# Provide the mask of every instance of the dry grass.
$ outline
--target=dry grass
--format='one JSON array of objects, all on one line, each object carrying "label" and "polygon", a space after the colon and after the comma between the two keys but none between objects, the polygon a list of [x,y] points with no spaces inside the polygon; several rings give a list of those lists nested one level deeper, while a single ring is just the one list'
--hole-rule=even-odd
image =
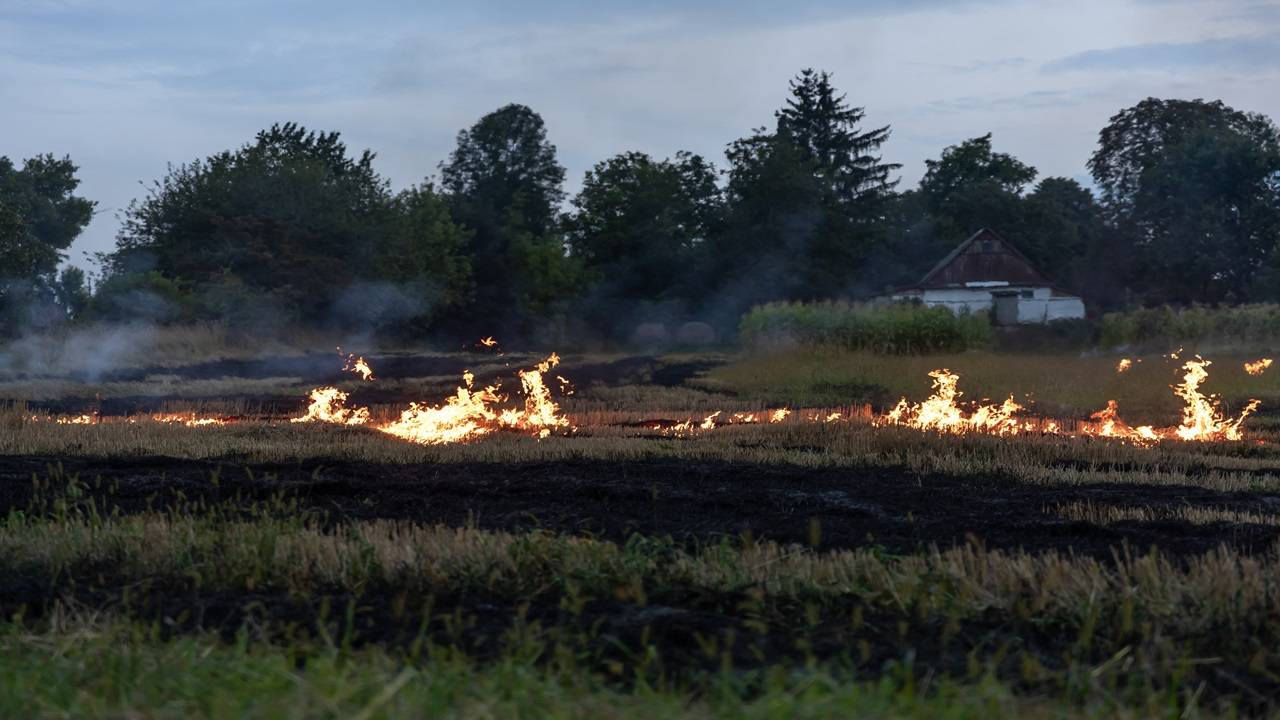
[{"label": "dry grass", "polygon": [[[1244,443],[1189,443],[1169,441],[1154,447],[1139,447],[1119,441],[1074,437],[1030,436],[1008,438],[982,435],[952,436],[892,427],[875,427],[863,420],[822,424],[794,416],[783,423],[723,427],[685,437],[667,437],[647,426],[596,424],[601,420],[621,421],[652,414],[590,411],[575,419],[577,431],[541,440],[517,433],[497,432],[468,443],[439,446],[415,445],[368,428],[313,424],[291,424],[285,419],[247,420],[223,426],[193,428],[149,421],[110,420],[89,425],[61,425],[29,419],[29,412],[18,406],[0,412],[0,453],[108,457],[150,455],[205,459],[233,456],[251,461],[282,461],[317,457],[391,463],[452,462],[515,462],[584,459],[626,459],[665,458],[826,467],[898,467],[922,474],[939,473],[964,476],[998,474],[1041,485],[1116,483],[1195,486],[1227,491],[1280,489],[1280,434],[1262,431]],[[393,410],[383,407],[374,417],[389,418]]]},{"label": "dry grass", "polygon": [[1150,506],[1120,506],[1100,504],[1089,502],[1074,502],[1045,508],[1046,513],[1063,519],[1103,526],[1127,522],[1182,522],[1200,525],[1219,523],[1244,524],[1280,525],[1280,516],[1261,513],[1209,507],[1191,506],[1156,507]]},{"label": "dry grass", "polygon": [[[1133,423],[1172,424],[1182,406],[1169,387],[1181,381],[1180,362],[1161,356],[1134,357],[1130,371],[1116,373],[1119,356],[1027,356],[972,352],[949,355],[898,357],[827,350],[807,351],[755,356],[712,370],[700,385],[709,389],[727,390],[765,401],[822,404],[855,401],[853,394],[879,391],[887,403],[903,396],[918,400],[930,392],[929,370],[946,367],[960,375],[959,387],[967,399],[1002,399],[1010,395],[1045,414],[1083,417],[1106,406],[1107,399],[1117,399],[1122,415]],[[1236,406],[1251,397],[1273,406],[1280,404],[1280,371],[1250,377],[1241,365],[1255,356],[1214,357],[1203,391],[1219,394]]]},{"label": "dry grass", "polygon": [[[572,577],[584,592],[609,593],[640,578],[650,587],[686,586],[717,593],[735,593],[746,584],[778,597],[858,597],[868,606],[967,615],[1016,606],[1044,621],[1076,619],[1082,607],[1124,599],[1145,609],[1150,618],[1197,634],[1212,628],[1258,623],[1280,603],[1280,554],[1244,555],[1225,548],[1178,564],[1157,555],[1120,552],[1112,562],[1053,552],[1033,554],[987,550],[973,546],[894,557],[872,550],[816,551],[761,541],[734,548],[719,545],[689,549],[662,545],[655,548],[541,533],[517,534],[465,528],[425,527],[394,521],[363,521],[325,530],[291,519],[246,522],[180,514],[148,514],[99,520],[70,517],[50,521],[0,524],[0,565],[34,564],[47,567],[107,567],[127,578],[180,576],[198,568],[202,587],[214,589],[260,585],[302,593],[313,587],[357,589],[372,582],[414,590],[433,584],[461,589],[472,585],[515,597],[548,590]],[[1182,611],[1191,605],[1200,609],[1192,616]],[[929,577],[946,579],[945,583],[921,582]]]},{"label": "dry grass", "polygon": [[[909,654],[937,643],[959,658],[968,657],[970,681],[993,677],[1086,706],[1195,709],[1206,681],[1218,687],[1215,713],[1228,711],[1232,702],[1267,700],[1252,684],[1274,682],[1276,627],[1272,619],[1280,601],[1280,554],[1250,556],[1223,549],[1177,564],[1154,553],[1137,555],[1121,550],[1111,562],[1054,553],[1036,555],[990,551],[971,546],[892,558],[871,549],[822,552],[764,542],[685,549],[655,541],[620,544],[541,533],[513,534],[382,521],[352,523],[327,531],[294,518],[273,519],[269,512],[253,522],[173,513],[106,518],[70,513],[43,520],[12,519],[0,525],[0,569],[9,577],[49,576],[70,594],[85,581],[70,582],[72,568],[111,568],[111,583],[128,589],[121,611],[145,613],[148,588],[182,587],[189,598],[239,593],[259,605],[262,598],[372,597],[393,591],[409,608],[401,624],[426,627],[473,627],[467,608],[434,607],[430,597],[476,598],[491,611],[512,602],[562,609],[536,621],[514,612],[495,650],[512,653],[527,665],[539,658],[573,656],[575,672],[585,671],[595,643],[617,648],[624,641],[591,625],[589,608],[655,608],[661,614],[741,621],[742,643],[768,637],[793,637],[800,652],[817,638],[839,637],[862,662],[889,646]],[[694,638],[714,659],[732,633]],[[868,671],[914,691],[914,678],[895,675],[894,665]],[[1178,689],[1187,678],[1201,689],[1182,695]],[[653,645],[652,653],[675,654],[671,646]],[[695,615],[679,603],[697,599]],[[254,633],[267,633],[262,621],[253,621]],[[557,650],[541,655],[553,637]],[[1239,694],[1223,698],[1224,687]]]}]

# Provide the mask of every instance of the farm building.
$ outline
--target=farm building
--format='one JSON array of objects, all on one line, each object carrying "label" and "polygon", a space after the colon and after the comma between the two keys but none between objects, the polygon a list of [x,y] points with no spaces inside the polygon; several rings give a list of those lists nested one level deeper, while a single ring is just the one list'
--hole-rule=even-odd
[{"label": "farm building", "polygon": [[917,300],[928,306],[944,306],[956,313],[989,311],[998,325],[1045,323],[1060,319],[1084,318],[1085,308],[1081,298],[1057,288],[1031,264],[1029,260],[1011,244],[992,230],[983,228],[953,250],[916,284],[891,291],[887,297],[893,301]]}]

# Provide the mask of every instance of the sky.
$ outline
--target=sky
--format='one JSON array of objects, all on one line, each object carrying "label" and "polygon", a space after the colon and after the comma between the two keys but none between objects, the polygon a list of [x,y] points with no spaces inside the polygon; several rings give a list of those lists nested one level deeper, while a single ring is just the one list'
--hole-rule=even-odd
[{"label": "sky", "polygon": [[1280,119],[1280,0],[629,0],[504,0],[461,2],[427,0],[0,0],[0,154],[18,160],[40,153],[68,154],[80,166],[81,194],[99,203],[94,220],[71,249],[68,261],[93,270],[92,253],[112,250],[122,211],[169,167],[242,145],[271,123],[293,121],[317,130],[339,130],[352,153],[368,148],[377,153],[376,168],[399,189],[433,176],[454,146],[456,134],[487,112],[515,101],[542,114],[574,192],[591,165],[619,152],[638,150],[663,158],[688,149],[723,165],[725,144],[770,122],[785,100],[788,79],[805,67],[829,70],[851,104],[865,108],[867,127],[892,126],[891,138],[881,150],[887,161],[901,163],[902,187],[911,187],[945,147],[990,132],[996,150],[1013,154],[1045,175],[1087,179],[1086,162],[1108,117],[1146,97],[1215,99]]}]

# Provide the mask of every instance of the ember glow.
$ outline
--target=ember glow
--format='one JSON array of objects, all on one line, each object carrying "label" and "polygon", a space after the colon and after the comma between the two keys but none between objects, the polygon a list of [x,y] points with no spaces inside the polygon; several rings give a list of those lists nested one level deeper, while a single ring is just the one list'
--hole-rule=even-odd
[{"label": "ember glow", "polygon": [[735,425],[774,424],[785,421],[793,412],[787,408],[779,408],[774,410],[758,412],[736,412],[723,419],[725,411],[716,411],[705,416],[700,421],[692,418],[679,423],[668,425],[656,424],[651,428],[669,436],[691,436],[699,432],[715,430],[720,427]]},{"label": "ember glow", "polygon": [[151,419],[156,422],[171,424],[180,424],[189,427],[199,427],[215,425],[225,425],[229,422],[226,418],[212,417],[204,417],[200,416],[195,413],[167,413],[152,415]]},{"label": "ember glow", "polygon": [[1260,375],[1273,364],[1273,359],[1269,358],[1262,358],[1255,361],[1244,363],[1243,368],[1249,375]]},{"label": "ember glow", "polygon": [[1129,358],[1121,358],[1116,367],[1116,373],[1123,373],[1130,369],[1133,363]]}]

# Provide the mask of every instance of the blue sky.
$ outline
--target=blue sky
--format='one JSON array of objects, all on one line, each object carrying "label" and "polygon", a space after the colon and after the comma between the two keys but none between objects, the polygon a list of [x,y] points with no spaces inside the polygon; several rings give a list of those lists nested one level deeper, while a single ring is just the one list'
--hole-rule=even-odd
[{"label": "blue sky", "polygon": [[272,122],[293,120],[317,129],[341,131],[352,149],[373,148],[378,168],[399,188],[431,176],[452,147],[456,133],[484,113],[508,102],[524,102],[544,115],[574,190],[591,164],[618,152],[638,149],[660,157],[691,149],[722,164],[724,144],[770,121],[796,71],[809,66],[828,69],[853,103],[866,107],[868,124],[893,126],[885,157],[901,164],[904,186],[917,182],[925,159],[966,138],[993,132],[995,146],[1050,174],[1084,178],[1087,159],[1108,116],[1148,96],[1220,98],[1233,106],[1280,117],[1280,0],[869,0],[864,2],[725,0],[483,2],[192,0],[0,0],[0,154],[18,159],[42,152],[67,153],[81,166],[83,194],[98,201],[100,213],[73,249],[71,261],[89,267],[83,253],[110,250],[119,224],[117,214],[168,166],[242,144]]}]

